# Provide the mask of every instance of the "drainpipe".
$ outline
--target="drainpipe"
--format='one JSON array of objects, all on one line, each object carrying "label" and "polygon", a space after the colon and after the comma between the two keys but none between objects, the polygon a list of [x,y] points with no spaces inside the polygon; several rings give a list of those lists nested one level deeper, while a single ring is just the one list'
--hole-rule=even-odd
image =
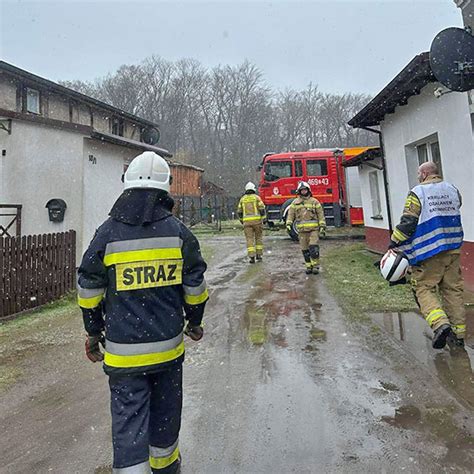
[{"label": "drainpipe", "polygon": [[379,139],[379,144],[381,152],[382,168],[383,177],[384,185],[384,190],[386,202],[388,223],[390,235],[391,235],[393,231],[391,210],[389,192],[388,180],[387,176],[385,156],[382,135],[381,131],[373,129],[369,127],[365,127],[361,127],[361,129],[377,134]]}]

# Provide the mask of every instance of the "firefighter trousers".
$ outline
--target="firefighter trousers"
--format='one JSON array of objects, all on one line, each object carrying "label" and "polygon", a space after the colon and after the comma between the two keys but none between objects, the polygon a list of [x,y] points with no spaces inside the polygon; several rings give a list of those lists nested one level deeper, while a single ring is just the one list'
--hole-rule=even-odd
[{"label": "firefighter trousers", "polygon": [[138,474],[150,472],[164,474],[176,473],[179,463],[178,439],[181,421],[182,399],[182,363],[169,369],[146,375],[109,375],[109,383],[111,394],[112,432],[114,453],[113,472],[119,474]]},{"label": "firefighter trousers", "polygon": [[412,267],[411,283],[417,302],[424,317],[434,331],[444,324],[450,324],[454,333],[459,338],[464,338],[466,330],[465,311],[463,297],[463,280],[460,265],[460,251],[446,251],[438,254]]},{"label": "firefighter trousers", "polygon": [[300,245],[305,261],[306,268],[319,267],[319,259],[320,255],[319,248],[319,229],[316,229],[308,231],[299,231],[299,238]]},{"label": "firefighter trousers", "polygon": [[261,257],[263,253],[263,226],[261,221],[257,221],[255,222],[248,222],[244,223],[244,233],[246,238],[247,250],[249,257]]}]

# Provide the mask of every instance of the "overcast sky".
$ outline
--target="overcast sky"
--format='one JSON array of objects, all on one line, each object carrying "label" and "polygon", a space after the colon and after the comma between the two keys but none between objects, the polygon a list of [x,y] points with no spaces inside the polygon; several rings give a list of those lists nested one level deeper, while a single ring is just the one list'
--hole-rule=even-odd
[{"label": "overcast sky", "polygon": [[318,84],[321,91],[336,92],[348,91],[376,93],[418,53],[428,50],[436,33],[448,26],[462,26],[461,13],[452,0],[304,1],[236,1],[222,0],[218,2],[182,1],[163,2],[113,1],[88,2],[63,0],[59,2],[0,0],[0,56],[6,61],[51,80],[68,79],[94,79],[113,71],[122,64],[136,63],[153,54],[172,60],[187,57],[196,58],[207,66],[239,63],[248,58],[261,69],[270,85],[277,88],[291,87],[303,88],[311,81]]}]

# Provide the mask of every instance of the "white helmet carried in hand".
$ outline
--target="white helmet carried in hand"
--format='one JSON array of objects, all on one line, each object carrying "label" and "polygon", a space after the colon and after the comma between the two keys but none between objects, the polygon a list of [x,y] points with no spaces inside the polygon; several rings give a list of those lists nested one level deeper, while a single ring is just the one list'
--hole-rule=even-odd
[{"label": "white helmet carried in hand", "polygon": [[298,193],[304,188],[308,189],[308,191],[311,191],[310,185],[306,182],[304,181],[300,181],[298,184],[297,189],[297,193]]},{"label": "white helmet carried in hand", "polygon": [[391,282],[395,282],[401,279],[406,276],[409,266],[409,262],[406,256],[402,252],[398,252],[391,249],[390,248],[380,261],[380,270],[382,275],[387,281]]},{"label": "white helmet carried in hand", "polygon": [[125,173],[124,178],[124,189],[139,188],[144,188],[159,189],[168,192],[170,191],[171,178],[169,165],[161,156],[151,151],[146,151],[134,158]]},{"label": "white helmet carried in hand", "polygon": [[252,182],[248,182],[245,186],[245,191],[252,191],[256,192],[256,187],[254,183]]}]

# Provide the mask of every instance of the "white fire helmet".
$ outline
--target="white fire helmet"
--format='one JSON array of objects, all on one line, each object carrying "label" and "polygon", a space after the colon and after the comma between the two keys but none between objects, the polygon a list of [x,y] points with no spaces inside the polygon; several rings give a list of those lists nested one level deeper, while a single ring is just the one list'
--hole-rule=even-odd
[{"label": "white fire helmet", "polygon": [[409,262],[406,256],[402,252],[398,252],[391,249],[390,248],[380,261],[380,270],[382,275],[387,281],[391,282],[395,282],[401,279],[406,276],[409,266]]},{"label": "white fire helmet", "polygon": [[256,187],[254,183],[252,182],[248,182],[245,186],[245,191],[252,191],[256,192]]},{"label": "white fire helmet", "polygon": [[311,190],[310,186],[307,182],[303,181],[300,181],[298,184],[297,189],[297,193],[299,193],[303,188],[307,188],[310,192]]},{"label": "white fire helmet", "polygon": [[159,189],[168,192],[170,191],[171,179],[169,166],[165,159],[151,151],[146,151],[134,158],[125,173],[124,178],[124,189],[139,188],[146,188]]}]

